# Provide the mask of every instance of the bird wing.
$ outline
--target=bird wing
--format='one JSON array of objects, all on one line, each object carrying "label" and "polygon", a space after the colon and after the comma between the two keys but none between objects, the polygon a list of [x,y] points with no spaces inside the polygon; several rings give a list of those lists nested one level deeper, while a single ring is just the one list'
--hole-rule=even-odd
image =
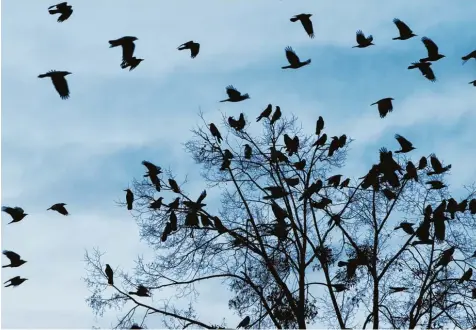
[{"label": "bird wing", "polygon": [[20,255],[12,251],[3,251],[3,254],[12,262],[10,263],[15,263],[21,260]]},{"label": "bird wing", "polygon": [[406,148],[410,147],[410,142],[402,136],[398,134],[396,134],[395,137],[402,148]]},{"label": "bird wing", "polygon": [[72,15],[73,11],[74,10],[70,9],[66,8],[66,10],[62,12],[60,16],[59,16],[57,20],[58,22],[62,22],[66,20]]},{"label": "bird wing", "polygon": [[431,81],[436,81],[436,78],[433,71],[430,67],[425,67],[423,70],[426,78]]},{"label": "bird wing", "polygon": [[200,44],[198,43],[192,43],[191,48],[190,46],[191,53],[191,57],[194,58],[198,55],[200,47]]},{"label": "bird wing", "polygon": [[124,61],[128,61],[127,60],[132,58],[134,53],[135,45],[133,41],[122,42],[122,48],[123,52],[122,56]]},{"label": "bird wing", "polygon": [[291,47],[285,47],[286,57],[288,61],[291,65],[296,65],[300,63],[300,59],[299,58]]},{"label": "bird wing", "polygon": [[359,29],[356,33],[356,40],[358,44],[361,44],[366,42],[366,39],[364,33],[360,30]]},{"label": "bird wing", "polygon": [[412,31],[404,22],[399,19],[395,18],[393,21],[397,27],[401,35],[407,35],[412,33]]},{"label": "bird wing", "polygon": [[430,56],[433,54],[438,54],[438,46],[430,39],[426,37],[424,37],[421,39],[427,49],[428,53],[428,56]]},{"label": "bird wing", "polygon": [[312,38],[314,37],[313,26],[311,21],[309,17],[305,17],[301,19],[301,22],[304,28],[308,35]]},{"label": "bird wing", "polygon": [[231,85],[229,85],[228,87],[227,85],[226,91],[230,99],[231,98],[239,98],[241,95],[242,94]]},{"label": "bird wing", "polygon": [[67,82],[64,76],[52,76],[52,81],[54,85],[55,88],[63,100],[69,98],[69,94],[70,94]]},{"label": "bird wing", "polygon": [[435,171],[438,170],[442,169],[442,165],[441,163],[436,156],[431,156],[430,158],[430,162],[432,166]]}]

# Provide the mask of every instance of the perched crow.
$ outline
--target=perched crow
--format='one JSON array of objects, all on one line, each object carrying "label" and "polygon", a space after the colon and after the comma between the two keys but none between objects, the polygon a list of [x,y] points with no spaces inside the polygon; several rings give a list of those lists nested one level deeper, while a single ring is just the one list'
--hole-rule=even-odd
[{"label": "perched crow", "polygon": [[135,47],[134,41],[138,40],[138,38],[133,36],[124,36],[124,37],[114,40],[109,40],[110,48],[120,46],[122,47],[122,60],[126,62],[128,62],[133,56],[134,51]]},{"label": "perched crow", "polygon": [[347,138],[348,137],[344,134],[340,136],[338,140],[339,142],[339,148],[343,148],[346,144]]},{"label": "perched crow", "polygon": [[410,235],[414,234],[415,230],[413,228],[414,223],[405,222],[401,222],[399,226],[395,227],[394,230],[402,229],[404,232]]},{"label": "perched crow", "polygon": [[316,122],[316,127],[315,134],[319,136],[324,128],[324,120],[322,116],[319,116],[318,120]]},{"label": "perched crow", "polygon": [[439,54],[438,50],[438,46],[430,39],[426,37],[422,37],[421,41],[422,41],[426,48],[428,53],[428,57],[420,59],[420,62],[424,62],[437,61],[440,59],[445,57],[445,55]]},{"label": "perched crow", "polygon": [[462,276],[458,281],[458,283],[463,283],[465,281],[469,281],[471,278],[473,273],[473,269],[471,268],[469,268]]},{"label": "perched crow", "polygon": [[175,193],[179,193],[181,192],[179,187],[177,183],[174,179],[168,179],[169,186],[170,186],[172,191]]},{"label": "perched crow", "polygon": [[448,186],[445,185],[445,184],[440,181],[436,180],[432,180],[434,181],[427,181],[426,184],[430,184],[431,186],[430,190],[438,190]]},{"label": "perched crow", "polygon": [[338,174],[340,175],[335,175],[328,178],[327,181],[328,185],[333,187],[336,188],[339,186],[342,175]]},{"label": "perched crow", "polygon": [[131,327],[130,329],[144,329],[138,325],[139,324],[134,323]]},{"label": "perched crow", "polygon": [[282,114],[279,106],[276,106],[276,109],[272,116],[270,123],[272,125],[278,120],[280,119]]},{"label": "perched crow", "polygon": [[177,210],[180,204],[180,198],[178,197],[173,201],[167,205],[169,208],[170,209],[166,212],[169,212],[173,210]]},{"label": "perched crow", "polygon": [[370,35],[367,37],[365,37],[364,33],[360,30],[359,29],[356,33],[356,40],[358,44],[358,45],[351,47],[354,48],[365,48],[371,45],[375,45],[371,42],[373,41],[373,37],[374,36]]},{"label": "perched crow", "polygon": [[221,134],[218,129],[213,122],[209,124],[209,129],[213,137],[215,137],[217,139],[218,143],[221,143],[222,139],[223,141]]},{"label": "perched crow", "polygon": [[448,249],[443,251],[436,266],[436,267],[440,266],[440,265],[444,267],[448,265],[450,261],[454,260],[453,259],[453,255],[455,251],[455,247],[453,246]]},{"label": "perched crow", "polygon": [[350,178],[345,179],[342,183],[341,183],[339,188],[342,189],[348,187],[348,186],[350,182]]},{"label": "perched crow", "polygon": [[185,43],[178,47],[178,50],[181,50],[190,49],[191,53],[191,58],[195,58],[198,55],[200,47],[200,44],[193,41],[189,41]]},{"label": "perched crow", "polygon": [[286,151],[288,152],[288,156],[290,156],[290,157],[298,151],[300,143],[298,136],[296,136],[292,139],[290,138],[288,134],[284,134],[284,140],[286,147]]},{"label": "perched crow", "polygon": [[149,208],[156,209],[160,209],[162,205],[163,197],[159,197],[158,199],[153,201],[153,202],[150,203]]},{"label": "perched crow", "polygon": [[384,118],[388,113],[393,111],[393,107],[392,100],[394,100],[393,98],[389,97],[388,98],[384,98],[378,101],[371,104],[371,106],[376,104],[378,105],[378,109],[380,116],[380,118]]},{"label": "perched crow", "polygon": [[390,287],[388,288],[392,291],[390,292],[389,293],[389,294],[393,294],[394,293],[407,291],[409,289],[406,287]]},{"label": "perched crow", "polygon": [[20,278],[20,276],[17,276],[10,279],[3,283],[6,284],[8,282],[10,282],[11,283],[5,286],[5,287],[14,286],[18,286],[24,282],[25,281],[29,279],[25,278]]},{"label": "perched crow", "polygon": [[269,104],[268,105],[264,111],[257,117],[256,121],[258,122],[263,118],[269,118],[272,112],[272,106],[273,105]]},{"label": "perched crow", "polygon": [[337,151],[339,148],[339,138],[337,136],[334,136],[333,138],[332,136],[332,140],[329,147],[328,152],[328,157],[332,157],[335,151]]},{"label": "perched crow", "polygon": [[247,316],[238,324],[237,329],[240,328],[246,328],[250,323],[250,318],[251,317]]},{"label": "perched crow", "polygon": [[24,217],[28,215],[27,213],[24,213],[24,211],[22,208],[18,207],[13,207],[15,208],[9,207],[4,207],[6,206],[2,207],[2,211],[6,212],[8,214],[12,217],[12,221],[9,223],[8,224],[21,221]]},{"label": "perched crow", "polygon": [[302,172],[305,168],[306,164],[306,159],[301,159],[303,160],[293,163],[293,165],[297,170],[301,170]]},{"label": "perched crow", "polygon": [[386,198],[390,201],[391,200],[396,199],[397,196],[396,195],[394,192],[387,188],[385,188],[382,192]]},{"label": "perched crow", "polygon": [[466,55],[462,57],[463,63],[464,64],[470,59],[472,59],[470,58],[476,59],[476,50],[473,51]]},{"label": "perched crow", "polygon": [[447,203],[446,212],[450,213],[451,219],[455,219],[455,215],[458,210],[458,205],[457,201],[453,198],[449,198]]},{"label": "perched crow", "polygon": [[410,28],[404,22],[397,18],[396,17],[393,21],[395,25],[396,25],[399,31],[399,37],[392,38],[392,40],[406,40],[416,36]]},{"label": "perched crow", "polygon": [[149,291],[145,286],[141,285],[139,285],[136,292],[129,292],[129,295],[135,295],[143,297],[150,297]]},{"label": "perched crow", "polygon": [[299,184],[300,180],[299,177],[294,177],[292,178],[286,178],[284,179],[287,184],[292,187],[293,187]]},{"label": "perched crow", "polygon": [[52,70],[44,74],[41,74],[37,77],[40,78],[50,77],[52,81],[54,86],[61,98],[62,99],[68,99],[70,95],[70,93],[67,82],[65,78],[65,76],[71,74],[71,72],[63,71],[58,71]]},{"label": "perched crow", "polygon": [[430,154],[430,162],[433,169],[433,171],[428,172],[427,175],[441,174],[446,172],[452,167],[451,164],[444,167],[443,167],[441,163],[438,159],[433,153],[431,156]]},{"label": "perched crow", "polygon": [[107,277],[109,286],[110,285],[114,285],[113,275],[113,271],[109,264],[106,264],[105,273]]},{"label": "perched crow", "polygon": [[[59,13],[61,14],[56,21],[60,23],[68,19],[71,15],[73,13],[72,6],[67,4],[67,2],[63,2],[56,5],[51,6],[47,9],[49,9],[49,13],[52,15]],[[57,8],[55,9],[51,9],[55,7]]]},{"label": "perched crow", "polygon": [[67,216],[69,214],[65,207],[66,203],[56,203],[46,210],[52,210],[56,211],[61,214]]},{"label": "perched crow", "polygon": [[318,202],[311,202],[311,206],[318,209],[325,209],[328,205],[332,204],[332,200],[328,198],[324,197]]},{"label": "perched crow", "polygon": [[422,170],[426,168],[428,164],[427,159],[426,157],[422,157],[419,162],[418,170]]},{"label": "perched crow", "polygon": [[144,59],[133,57],[130,58],[122,61],[121,65],[120,65],[122,69],[126,69],[128,66],[130,71],[136,68]]},{"label": "perched crow", "polygon": [[413,69],[418,68],[424,77],[433,82],[437,81],[433,71],[430,66],[433,64],[429,62],[421,62],[419,63],[411,63],[413,64],[409,66],[408,69]]},{"label": "perched crow", "polygon": [[312,22],[311,23],[310,16],[311,18],[312,14],[305,14],[304,13],[296,15],[289,20],[292,22],[301,21],[302,25],[309,36],[310,38],[314,38],[314,34]]},{"label": "perched crow", "polygon": [[226,92],[228,95],[228,99],[226,99],[219,102],[239,102],[250,98],[249,95],[250,94],[241,94],[236,88],[231,85],[230,85],[226,87]]},{"label": "perched crow", "polygon": [[285,48],[286,57],[289,63],[289,65],[287,66],[283,66],[282,69],[286,69],[290,68],[293,69],[297,69],[303,66],[307,65],[311,63],[311,59],[309,59],[303,62],[301,62],[295,51],[289,46]]},{"label": "perched crow", "polygon": [[327,134],[325,133],[317,140],[316,141],[313,145],[314,146],[319,147],[325,145],[325,144],[327,141]]},{"label": "perched crow", "polygon": [[245,144],[244,155],[245,159],[251,159],[252,153],[252,149],[250,145],[249,144]]},{"label": "perched crow", "polygon": [[409,161],[406,166],[406,170],[407,174],[406,172],[403,178],[408,180],[413,179],[417,182],[418,182],[418,177],[417,170],[414,164],[410,161]]},{"label": "perched crow", "polygon": [[458,211],[463,213],[465,212],[468,205],[468,200],[466,199],[464,200],[458,204],[457,209]]},{"label": "perched crow", "polygon": [[411,151],[415,149],[410,141],[409,141],[402,136],[396,133],[395,138],[397,140],[401,147],[401,150],[395,151],[395,153],[406,153]]},{"label": "perched crow", "polygon": [[4,250],[3,253],[10,261],[10,264],[8,265],[2,266],[2,268],[10,267],[13,268],[18,267],[22,265],[28,261],[26,261],[21,259],[20,255],[12,251]]},{"label": "perched crow", "polygon": [[133,209],[133,205],[134,197],[133,192],[129,189],[125,189],[127,190],[123,190],[126,192],[126,196],[127,208],[128,210],[132,210]]},{"label": "perched crow", "polygon": [[268,199],[276,199],[285,197],[285,196],[289,195],[289,192],[288,192],[281,187],[279,186],[271,186],[269,187],[265,187],[264,190],[266,190],[270,193],[269,194],[268,196],[264,196],[263,199],[267,200]]}]

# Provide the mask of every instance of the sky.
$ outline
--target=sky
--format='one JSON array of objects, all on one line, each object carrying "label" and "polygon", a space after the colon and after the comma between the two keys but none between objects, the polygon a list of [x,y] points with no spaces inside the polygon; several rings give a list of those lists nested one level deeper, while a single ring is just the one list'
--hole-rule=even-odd
[{"label": "sky", "polygon": [[[463,64],[460,57],[476,49],[476,3],[438,0],[419,0],[343,2],[265,0],[257,1],[180,1],[132,0],[72,1],[74,12],[66,22],[59,23],[47,11],[52,1],[36,0],[4,0],[2,4],[1,29],[2,62],[1,191],[2,205],[23,207],[29,215],[20,223],[9,225],[10,217],[2,212],[2,248],[18,252],[28,263],[17,269],[2,269],[2,282],[17,275],[30,279],[18,288],[1,288],[2,328],[109,328],[120,314],[114,310],[97,319],[84,301],[90,294],[81,278],[85,276],[84,251],[97,247],[106,252],[105,260],[112,265],[130,270],[137,255],[151,257],[151,251],[140,239],[137,225],[127,210],[116,205],[133,178],[145,173],[141,161],[145,159],[172,169],[179,176],[191,175],[188,189],[199,191],[205,186],[197,167],[185,152],[182,144],[191,138],[191,129],[199,122],[198,111],[202,110],[209,121],[219,122],[221,112],[236,116],[241,112],[253,119],[270,103],[280,106],[285,115],[295,114],[311,134],[318,115],[324,116],[327,131],[335,135],[346,134],[355,140],[349,152],[345,176],[362,176],[378,158],[377,150],[383,146],[396,150],[398,145],[393,137],[397,132],[412,141],[420,155],[434,154],[453,167],[449,182],[453,191],[461,191],[463,185],[475,182],[476,88],[467,83],[476,79],[476,60]],[[231,326],[241,319],[227,308],[227,295],[209,285],[200,298],[204,306],[214,306],[203,315],[206,321],[220,323],[224,316]],[[438,81],[432,84],[417,71],[406,70],[410,63],[427,55],[420,36],[432,38],[447,57],[432,65]],[[145,60],[132,72],[120,68],[121,50],[109,48],[108,41],[127,35],[137,36],[135,55]],[[37,79],[38,75],[53,69],[73,72],[67,78],[71,93],[70,100],[61,100],[49,79]],[[290,45],[303,60],[312,58],[312,64],[298,70],[280,70],[287,64],[284,49]],[[298,13],[311,13],[316,37],[310,40],[299,23],[290,23],[289,18]],[[399,34],[392,21],[396,16],[407,23],[419,37],[405,41],[392,41]],[[225,87],[230,84],[251,95],[250,99],[240,103],[217,103],[226,98]],[[384,97],[394,97],[394,111],[382,120],[370,104]],[[355,32],[360,29],[374,36],[375,47],[355,49]],[[177,47],[190,39],[201,43],[200,54],[192,60],[188,51],[178,52]],[[46,209],[57,202],[65,202],[71,214],[68,218]],[[161,326],[160,318],[146,322],[149,328]],[[2,265],[9,261],[2,255]]]}]

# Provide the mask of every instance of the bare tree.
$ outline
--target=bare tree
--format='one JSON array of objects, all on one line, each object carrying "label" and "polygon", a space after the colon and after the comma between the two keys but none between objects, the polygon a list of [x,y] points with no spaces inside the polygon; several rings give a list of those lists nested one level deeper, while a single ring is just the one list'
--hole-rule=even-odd
[{"label": "bare tree", "polygon": [[[223,320],[214,320],[212,324],[202,321],[193,307],[199,283],[220,280],[233,294],[228,307],[242,316],[251,315],[250,328],[305,328],[311,323],[334,328],[367,327],[371,322],[374,329],[386,327],[403,328],[451,326],[469,328],[476,324],[473,297],[474,282],[468,274],[474,262],[474,210],[469,207],[474,196],[475,186],[467,187],[466,202],[452,199],[444,180],[450,167],[438,166],[436,156],[418,158],[414,164],[403,152],[396,158],[383,147],[380,151],[380,160],[360,179],[351,179],[339,173],[346,160],[346,151],[352,141],[344,135],[329,137],[323,132],[324,120],[319,117],[315,134],[305,135],[294,117],[286,118],[278,108],[272,117],[268,110],[261,123],[264,130],[260,136],[251,136],[249,123],[243,115],[239,120],[224,117],[219,132],[216,124],[211,127],[200,113],[203,124],[193,130],[194,138],[186,143],[186,149],[200,166],[209,191],[219,191],[221,197],[219,210],[206,205],[206,191],[198,197],[187,194],[185,181],[176,188],[173,171],[158,171],[160,185],[148,174],[133,183],[135,200],[133,214],[140,229],[141,237],[157,252],[154,260],[147,262],[139,257],[134,276],[115,270],[115,278],[122,278],[122,283],[113,285],[114,293],[111,297],[100,252],[86,253],[89,274],[86,281],[93,294],[86,300],[99,316],[107,308],[130,308],[115,327],[131,326],[136,311],[143,310],[142,324],[149,315],[161,315],[168,328],[189,327],[217,328],[225,326]],[[139,285],[147,287],[151,293],[169,290],[174,293],[168,300],[148,305],[130,295]],[[177,300],[187,298],[189,302],[185,309],[177,307]]]}]

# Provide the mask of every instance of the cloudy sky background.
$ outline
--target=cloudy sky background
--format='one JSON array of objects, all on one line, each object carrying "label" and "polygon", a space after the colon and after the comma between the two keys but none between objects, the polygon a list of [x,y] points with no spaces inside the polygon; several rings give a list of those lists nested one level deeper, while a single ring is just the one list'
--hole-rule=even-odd
[{"label": "cloudy sky background", "polygon": [[[218,122],[221,110],[230,116],[243,112],[252,120],[269,102],[280,106],[285,115],[296,114],[310,131],[319,114],[326,120],[326,130],[335,136],[344,133],[356,140],[350,152],[346,175],[362,175],[377,158],[377,149],[383,146],[396,150],[395,132],[405,136],[417,147],[416,157],[434,152],[447,163],[453,163],[450,185],[456,192],[476,178],[475,159],[476,89],[467,82],[476,79],[476,60],[462,66],[460,57],[476,49],[476,3],[435,0],[367,1],[363,2],[335,1],[326,3],[313,1],[139,1],[112,0],[71,2],[75,13],[61,25],[46,12],[51,0],[2,1],[2,205],[22,206],[29,215],[21,223],[5,226],[11,219],[2,213],[2,248],[18,252],[28,263],[17,269],[2,269],[2,282],[17,275],[31,279],[17,288],[2,289],[2,328],[89,328],[93,325],[108,328],[116,319],[116,312],[107,313],[104,318],[96,319],[84,300],[90,294],[81,279],[84,274],[83,250],[98,247],[108,253],[103,257],[112,265],[128,269],[137,255],[151,256],[151,251],[139,240],[138,229],[127,210],[118,207],[114,201],[121,199],[131,179],[144,173],[141,160],[146,159],[173,169],[179,176],[192,175],[188,190],[198,191],[204,188],[194,165],[180,145],[191,137],[190,130],[198,121],[197,113],[200,106],[208,120]],[[405,69],[411,62],[425,56],[426,51],[420,40],[421,35],[431,37],[447,57],[432,65],[439,82],[432,84],[417,72]],[[227,295],[211,296],[216,288],[208,286],[202,296],[203,321],[219,323],[223,315],[231,326],[241,319],[227,309]],[[108,41],[126,35],[138,36],[135,55],[146,59],[132,72],[120,69],[121,50],[109,48]],[[70,100],[61,100],[49,79],[37,79],[37,75],[53,69],[73,72],[67,77],[71,93]],[[296,71],[279,69],[286,64],[284,49],[289,44],[303,60],[312,58],[311,65]],[[391,21],[396,16],[404,21],[420,36],[407,41],[391,41],[399,33]],[[231,83],[252,98],[239,104],[217,103],[226,97],[225,87]],[[309,39],[300,23],[290,23],[289,17],[302,12],[311,13],[316,37]],[[365,49],[352,49],[357,29],[373,35],[376,46]],[[395,110],[382,120],[371,103],[392,96]],[[176,47],[190,39],[201,43],[200,55],[192,61],[188,51],[178,52]],[[71,217],[65,217],[45,209],[57,202],[67,202]],[[160,317],[153,317],[146,323],[149,328],[161,326]]]}]

